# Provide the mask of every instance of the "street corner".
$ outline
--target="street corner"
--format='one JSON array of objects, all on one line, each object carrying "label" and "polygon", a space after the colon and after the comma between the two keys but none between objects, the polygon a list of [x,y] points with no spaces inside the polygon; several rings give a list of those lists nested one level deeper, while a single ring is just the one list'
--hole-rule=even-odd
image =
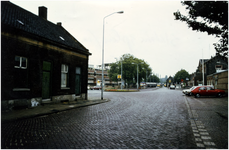
[{"label": "street corner", "polygon": [[96,104],[103,103],[111,101],[110,99],[106,98],[103,99],[99,98],[90,98],[86,101],[88,101],[88,103],[92,104]]}]

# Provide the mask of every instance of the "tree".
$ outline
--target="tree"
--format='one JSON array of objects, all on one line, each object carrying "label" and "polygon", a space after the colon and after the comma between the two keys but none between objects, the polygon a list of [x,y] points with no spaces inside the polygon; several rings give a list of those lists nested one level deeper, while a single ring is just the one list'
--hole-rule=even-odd
[{"label": "tree", "polygon": [[123,54],[121,58],[114,63],[111,64],[109,72],[109,76],[112,80],[113,81],[117,81],[117,75],[120,74],[121,74],[121,62],[122,64],[123,75],[122,79],[126,82],[128,83],[128,85],[132,84],[136,84],[137,78],[137,63],[138,65],[138,71],[139,81],[138,85],[141,81],[145,80],[146,76],[146,72],[147,72],[147,76],[151,73],[152,69],[148,66],[150,65],[145,62],[145,61],[134,57],[133,55],[129,54]]},{"label": "tree", "polygon": [[228,2],[226,1],[182,1],[181,3],[186,6],[186,10],[188,10],[188,14],[187,16],[183,15],[178,11],[174,13],[175,19],[176,20],[178,20],[183,21],[187,23],[189,28],[193,28],[191,29],[202,32],[206,32],[210,35],[215,35],[215,36],[220,38],[219,42],[213,44],[215,47],[217,53],[224,56],[228,56]]},{"label": "tree", "polygon": [[189,78],[190,76],[188,72],[186,70],[182,69],[176,73],[174,77],[174,82],[178,82],[178,84],[181,80],[182,78],[185,82],[186,78]]},{"label": "tree", "polygon": [[159,83],[160,81],[159,77],[158,77],[154,74],[150,76],[151,82],[154,82]]},{"label": "tree", "polygon": [[112,62],[110,69],[109,71],[108,69],[109,74],[109,77],[112,81],[117,82],[118,81],[117,77],[119,68],[118,65],[119,64],[113,63]]}]

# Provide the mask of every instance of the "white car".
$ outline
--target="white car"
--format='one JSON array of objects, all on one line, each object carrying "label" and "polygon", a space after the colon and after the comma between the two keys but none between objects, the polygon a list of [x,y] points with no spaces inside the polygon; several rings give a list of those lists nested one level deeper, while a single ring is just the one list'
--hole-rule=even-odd
[{"label": "white car", "polygon": [[191,96],[192,95],[191,91],[195,89],[195,88],[199,86],[194,86],[189,89],[186,89],[182,91],[185,95],[190,95]]},{"label": "white car", "polygon": [[170,89],[174,89],[175,91],[175,86],[174,85],[170,85]]}]

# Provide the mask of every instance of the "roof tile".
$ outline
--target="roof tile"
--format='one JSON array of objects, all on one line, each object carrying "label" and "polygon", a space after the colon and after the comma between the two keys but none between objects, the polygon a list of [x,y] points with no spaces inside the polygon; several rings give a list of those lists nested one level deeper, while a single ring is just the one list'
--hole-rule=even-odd
[{"label": "roof tile", "polygon": [[12,3],[8,1],[1,1],[1,24],[4,25],[12,27],[41,37],[66,46],[79,50],[79,51],[88,52],[88,50],[60,25],[57,25],[34,14]]}]

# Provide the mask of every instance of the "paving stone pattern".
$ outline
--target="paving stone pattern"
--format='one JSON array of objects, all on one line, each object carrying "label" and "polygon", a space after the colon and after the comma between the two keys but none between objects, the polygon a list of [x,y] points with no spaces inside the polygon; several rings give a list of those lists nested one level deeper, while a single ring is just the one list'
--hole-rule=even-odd
[{"label": "paving stone pattern", "polygon": [[199,98],[189,97],[185,99],[187,103],[189,108],[189,113],[191,120],[191,124],[195,138],[196,143],[198,148],[217,149],[221,148],[226,149],[228,148],[228,118],[227,120],[228,113],[227,115],[228,109],[228,102],[227,97],[221,98],[205,97]]},{"label": "paving stone pattern", "polygon": [[[196,141],[185,101],[181,91],[171,90],[165,88],[157,90],[147,90],[139,92],[124,93],[108,92],[104,92],[104,97],[108,97],[111,101],[106,103],[59,112],[55,114],[41,116],[39,117],[10,122],[2,124],[1,131],[2,129],[1,148],[9,148],[14,149],[21,148],[26,149],[30,148],[43,149],[87,149],[91,148],[102,149],[165,149],[167,148],[172,149],[178,149],[200,148],[196,145]],[[208,135],[203,135],[203,137],[208,137]]]}]

